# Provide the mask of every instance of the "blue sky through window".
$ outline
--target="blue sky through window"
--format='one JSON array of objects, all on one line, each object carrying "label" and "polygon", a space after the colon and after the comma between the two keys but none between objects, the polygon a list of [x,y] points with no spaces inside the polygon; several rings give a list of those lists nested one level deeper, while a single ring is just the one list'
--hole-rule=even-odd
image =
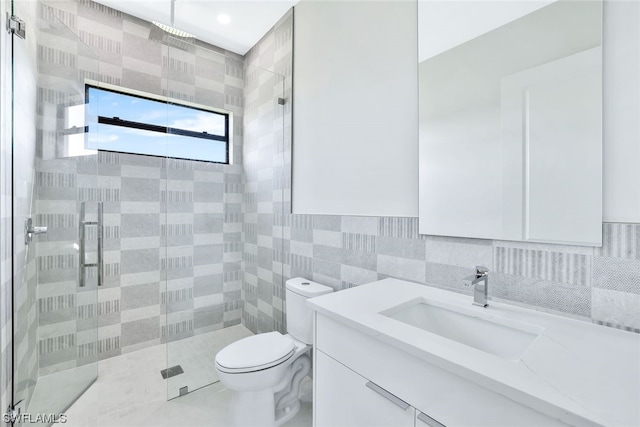
[{"label": "blue sky through window", "polygon": [[[117,117],[122,120],[198,132],[206,132],[211,135],[225,136],[226,115],[222,114],[105,90],[89,87],[88,91],[89,99],[88,112],[90,117],[101,116],[111,118]],[[127,127],[92,122],[89,128],[89,136],[90,148],[104,150],[218,162],[227,163],[227,142],[145,130]]]}]

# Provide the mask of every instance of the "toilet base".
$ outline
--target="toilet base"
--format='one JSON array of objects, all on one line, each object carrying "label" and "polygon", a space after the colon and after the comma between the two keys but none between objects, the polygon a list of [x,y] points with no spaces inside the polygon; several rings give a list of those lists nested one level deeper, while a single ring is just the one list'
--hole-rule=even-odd
[{"label": "toilet base", "polygon": [[300,402],[296,401],[286,408],[276,410],[274,415],[274,394],[273,390],[264,390],[255,392],[234,392],[232,398],[231,406],[229,412],[229,425],[233,427],[276,427],[285,423],[295,416],[300,411]]},{"label": "toilet base", "polygon": [[294,417],[299,412],[300,408],[300,401],[298,400],[293,403],[292,405],[287,407],[283,409],[277,409],[275,414],[276,418],[275,426],[280,426],[288,421]]},{"label": "toilet base", "polygon": [[274,391],[269,389],[258,391],[234,391],[229,412],[229,425],[235,427],[273,427],[276,425],[274,421]]}]

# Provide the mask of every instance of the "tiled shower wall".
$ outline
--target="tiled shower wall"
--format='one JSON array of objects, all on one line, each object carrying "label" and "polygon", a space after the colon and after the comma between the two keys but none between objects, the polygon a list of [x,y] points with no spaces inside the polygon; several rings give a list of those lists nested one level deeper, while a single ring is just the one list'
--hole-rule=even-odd
[{"label": "tiled shower wall", "polygon": [[[38,162],[38,223],[48,225],[52,232],[46,241],[42,240],[38,260],[39,331],[41,337],[39,361],[41,375],[72,367],[92,359],[98,351],[101,359],[155,344],[217,329],[240,322],[240,243],[232,227],[239,227],[238,221],[225,223],[233,213],[236,194],[224,190],[237,191],[238,174],[227,166],[201,162],[102,152],[98,155],[98,176],[94,176],[95,166],[91,160],[60,159]],[[76,239],[77,215],[61,212],[51,213],[47,206],[59,206],[66,201],[75,203],[76,194],[87,204],[88,219],[95,219],[96,201],[104,200],[105,281],[98,293],[98,305],[92,292],[76,292],[77,258],[73,252]],[[84,333],[95,321],[97,315],[100,325],[97,346],[91,333]],[[95,252],[96,242],[95,229],[88,228],[87,246]],[[95,269],[87,269],[88,290],[95,289]],[[55,253],[46,252],[55,247]]]},{"label": "tiled shower wall", "polygon": [[[39,10],[42,18],[57,17],[100,56],[99,67],[76,52],[64,50],[69,43],[59,43],[49,37],[39,48],[43,84],[39,89],[40,103],[55,102],[55,86],[48,87],[52,74],[63,77],[68,73],[81,81],[85,78],[223,109],[233,113],[233,165],[221,165],[202,162],[102,152],[97,157],[55,159],[55,150],[44,138],[40,147],[37,178],[38,198],[37,223],[51,228],[48,237],[39,238],[38,274],[39,278],[39,374],[44,375],[93,360],[96,355],[103,358],[241,323],[242,193],[241,165],[244,73],[242,57],[199,42],[181,49],[150,40],[151,24],[88,0],[42,3]],[[99,290],[97,305],[90,292],[76,292],[75,281],[78,259],[73,245],[77,238],[77,215],[69,208],[76,199],[86,202],[87,210],[95,219],[96,201],[105,201],[105,286]],[[99,324],[98,343],[88,328],[97,318]],[[88,247],[95,248],[95,231],[89,228]],[[88,269],[87,273],[91,286],[95,286],[95,271]]]},{"label": "tiled shower wall", "polygon": [[[273,187],[257,186],[253,192],[248,184],[246,197],[274,205],[274,217],[272,225],[266,217],[262,227],[258,224],[258,241],[273,245],[273,259],[266,257],[260,267],[266,270],[271,264],[274,277],[283,270],[285,278],[303,276],[340,290],[388,277],[395,277],[471,295],[471,289],[463,287],[462,278],[474,273],[474,265],[486,265],[490,270],[490,297],[591,320],[605,325],[640,332],[640,315],[637,309],[640,305],[640,224],[603,224],[604,246],[599,248],[418,235],[418,218],[365,217],[286,214],[290,212],[291,160],[291,141],[285,138],[284,159],[280,161],[279,147],[274,140],[272,164],[261,163],[255,171],[252,164],[245,165],[245,175],[259,174],[279,182]],[[283,19],[247,56],[247,60],[284,75],[287,94],[291,89],[291,19]],[[267,297],[258,299],[259,315],[268,316]],[[290,104],[285,104],[285,129],[291,126]],[[250,157],[257,148],[246,146],[245,157]],[[280,301],[275,299],[276,305],[273,312],[279,316]],[[245,281],[244,287],[252,286]]]}]

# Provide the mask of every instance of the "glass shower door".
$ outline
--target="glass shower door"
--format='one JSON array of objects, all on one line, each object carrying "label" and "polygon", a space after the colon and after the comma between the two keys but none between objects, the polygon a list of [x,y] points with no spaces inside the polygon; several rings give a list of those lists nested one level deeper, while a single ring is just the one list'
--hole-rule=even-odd
[{"label": "glass shower door", "polygon": [[[216,353],[226,346],[249,335],[281,329],[283,312],[282,276],[278,268],[282,229],[276,222],[276,211],[281,206],[278,188],[282,181],[277,173],[281,155],[273,147],[281,146],[284,136],[279,98],[283,98],[283,77],[268,70],[245,65],[242,57],[209,49],[204,46],[181,39],[167,42],[167,94],[170,102],[191,104],[230,115],[229,130],[229,164],[189,160],[176,149],[181,147],[177,139],[170,139],[167,145],[163,203],[164,219],[162,224],[166,249],[161,289],[165,320],[160,337],[167,343],[167,388],[169,400],[219,381],[214,364]],[[261,170],[260,175],[245,176],[247,162],[251,163],[251,171]],[[172,123],[181,118],[169,115],[168,122]]]},{"label": "glass shower door", "polygon": [[85,111],[85,76],[97,75],[99,57],[79,40],[74,33],[56,18],[57,10],[54,3],[23,1],[14,3],[14,13],[27,23],[26,39],[18,39],[15,34],[12,66],[13,80],[13,121],[12,126],[14,246],[14,402],[22,401],[20,408],[33,416],[40,414],[61,414],[97,379],[98,340],[97,336],[98,318],[97,290],[104,278],[101,255],[103,239],[101,196],[97,181],[97,151],[89,149],[88,130],[90,123]]}]

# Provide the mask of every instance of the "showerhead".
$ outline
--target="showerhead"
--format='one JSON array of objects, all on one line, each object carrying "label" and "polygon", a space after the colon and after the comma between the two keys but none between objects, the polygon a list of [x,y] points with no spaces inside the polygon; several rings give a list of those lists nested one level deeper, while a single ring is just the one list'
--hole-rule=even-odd
[{"label": "showerhead", "polygon": [[195,38],[195,36],[191,34],[186,32],[167,25],[154,21],[151,23],[165,32],[170,34],[172,36],[188,39],[189,38]]},{"label": "showerhead", "polygon": [[195,36],[186,32],[164,24],[154,21],[149,35],[149,40],[158,41],[168,46],[174,47],[192,53],[195,51]]}]

